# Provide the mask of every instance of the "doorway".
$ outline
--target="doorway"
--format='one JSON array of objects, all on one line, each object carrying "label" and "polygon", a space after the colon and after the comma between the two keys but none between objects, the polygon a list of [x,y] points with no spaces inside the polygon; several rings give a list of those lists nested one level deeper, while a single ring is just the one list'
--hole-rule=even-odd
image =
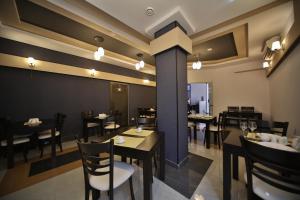
[{"label": "doorway", "polygon": [[122,114],[120,120],[121,126],[128,126],[128,85],[126,84],[111,82],[110,85],[110,110],[113,111],[118,111]]},{"label": "doorway", "polygon": [[212,115],[213,111],[212,96],[212,84],[210,83],[192,83],[188,85],[188,100],[189,108],[190,112],[192,110],[196,112],[204,115],[207,114]]}]

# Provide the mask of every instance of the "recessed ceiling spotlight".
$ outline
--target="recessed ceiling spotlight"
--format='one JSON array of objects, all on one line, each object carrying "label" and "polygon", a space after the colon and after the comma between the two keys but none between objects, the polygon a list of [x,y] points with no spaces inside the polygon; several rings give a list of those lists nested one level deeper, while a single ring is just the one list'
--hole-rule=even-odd
[{"label": "recessed ceiling spotlight", "polygon": [[148,16],[153,16],[154,14],[154,9],[151,7],[147,7],[145,10],[145,14]]},{"label": "recessed ceiling spotlight", "polygon": [[213,49],[212,48],[208,48],[207,51],[212,51]]}]

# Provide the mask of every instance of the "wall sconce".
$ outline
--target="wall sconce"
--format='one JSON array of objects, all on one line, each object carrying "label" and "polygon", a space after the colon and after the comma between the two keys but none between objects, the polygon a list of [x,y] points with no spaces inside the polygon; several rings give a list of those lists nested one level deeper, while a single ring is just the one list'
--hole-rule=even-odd
[{"label": "wall sconce", "polygon": [[33,69],[34,68],[36,64],[36,60],[32,57],[28,57],[27,59],[27,63],[28,63],[30,69]]},{"label": "wall sconce", "polygon": [[91,77],[95,77],[96,70],[95,69],[91,69],[90,72]]}]

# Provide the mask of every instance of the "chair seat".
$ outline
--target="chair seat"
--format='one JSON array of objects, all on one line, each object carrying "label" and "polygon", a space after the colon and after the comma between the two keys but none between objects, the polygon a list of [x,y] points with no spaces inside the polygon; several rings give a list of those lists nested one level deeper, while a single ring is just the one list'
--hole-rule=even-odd
[{"label": "chair seat", "polygon": [[107,125],[103,128],[108,129],[116,129],[120,128],[120,125],[119,124],[111,123]]},{"label": "chair seat", "polygon": [[[25,137],[23,138],[17,138],[13,140],[13,145],[15,145],[29,142],[30,140],[31,139]],[[7,140],[3,140],[2,142],[1,140],[1,146],[7,146]]]},{"label": "chair seat", "polygon": [[97,123],[87,123],[87,127],[90,128],[96,127],[100,125]]},{"label": "chair seat", "polygon": [[195,123],[191,122],[188,122],[188,127],[191,128],[195,126]]},{"label": "chair seat", "polygon": [[[218,132],[218,126],[211,125],[209,129],[210,131],[214,132]],[[224,130],[220,127],[219,131],[220,131]]]},{"label": "chair seat", "polygon": [[[47,131],[40,132],[38,138],[39,140],[51,138],[52,134],[51,136],[51,130],[47,130]],[[58,132],[57,130],[55,133],[55,136],[59,136],[60,134],[59,130]]]},{"label": "chair seat", "polygon": [[[300,199],[300,195],[288,192],[275,187],[265,182],[253,175],[252,174],[253,187],[253,191],[256,195],[265,200],[298,200]],[[244,174],[244,178],[247,184],[247,176],[245,172]],[[282,183],[283,185],[287,185],[287,183],[283,183],[277,180],[278,183]],[[296,186],[294,187],[299,189],[299,187]]]},{"label": "chair seat", "polygon": [[[114,183],[113,188],[116,188],[122,184],[130,178],[134,172],[134,167],[126,163],[117,161],[114,161],[114,166],[113,185]],[[101,176],[95,176],[91,175],[89,178],[89,182],[92,187],[101,191],[108,191],[109,189],[109,174]],[[106,171],[109,169],[105,168],[101,168],[103,169],[99,169],[96,171]]]}]

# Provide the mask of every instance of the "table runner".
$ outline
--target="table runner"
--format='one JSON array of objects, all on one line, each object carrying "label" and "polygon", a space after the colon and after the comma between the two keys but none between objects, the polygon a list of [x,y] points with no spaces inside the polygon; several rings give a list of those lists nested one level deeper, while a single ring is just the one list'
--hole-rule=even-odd
[{"label": "table runner", "polygon": [[123,133],[123,134],[128,135],[137,136],[146,137],[150,135],[152,132],[153,134],[153,130],[143,130],[140,132],[136,132],[137,129],[133,129],[135,128],[131,129],[130,129],[124,132]]}]

